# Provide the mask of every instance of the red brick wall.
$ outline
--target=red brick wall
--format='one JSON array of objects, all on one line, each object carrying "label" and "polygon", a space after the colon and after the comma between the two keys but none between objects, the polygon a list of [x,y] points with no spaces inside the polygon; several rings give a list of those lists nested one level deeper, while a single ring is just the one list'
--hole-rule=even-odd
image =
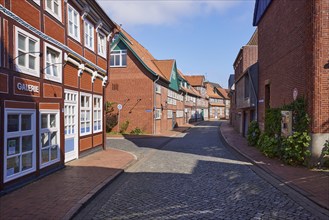
[{"label": "red brick wall", "polygon": [[[153,81],[149,78],[150,74],[139,62],[129,50],[128,52],[127,63],[127,67],[117,68],[111,68],[110,73],[110,82],[106,89],[106,95],[107,101],[119,103],[123,105],[120,115],[120,124],[128,119],[129,123],[128,131],[129,131],[138,127],[147,133],[153,133]],[[117,90],[111,90],[117,87]],[[113,129],[116,131],[117,127]]]},{"label": "red brick wall", "polygon": [[250,66],[256,63],[258,59],[258,46],[251,46],[247,45],[249,46],[244,46],[243,51],[243,66],[242,73],[247,70]]},{"label": "red brick wall", "polygon": [[[258,26],[258,42],[259,64],[259,100],[265,100],[265,86],[266,82],[270,82],[270,90],[271,96],[270,107],[279,107],[293,101],[293,89],[297,87],[299,96],[304,96],[311,98],[308,91],[312,76],[312,36],[311,31],[312,23],[312,18],[311,1],[289,0],[283,1],[273,1]],[[259,102],[259,119],[261,126],[264,121],[265,102]]]},{"label": "red brick wall", "polygon": [[309,104],[311,108],[312,112],[312,125],[311,123],[313,133],[329,133],[329,0],[314,0],[315,4],[313,10],[313,14],[315,15],[313,19],[314,23],[313,29],[314,33],[314,42],[315,40],[314,49],[314,70],[312,80],[313,87],[310,88],[310,94],[309,96],[310,100]]},{"label": "red brick wall", "polygon": [[36,7],[29,3],[30,2],[19,0],[21,1],[13,0],[15,1],[11,1],[11,11],[21,18],[34,27],[38,29],[40,29],[40,12]]}]

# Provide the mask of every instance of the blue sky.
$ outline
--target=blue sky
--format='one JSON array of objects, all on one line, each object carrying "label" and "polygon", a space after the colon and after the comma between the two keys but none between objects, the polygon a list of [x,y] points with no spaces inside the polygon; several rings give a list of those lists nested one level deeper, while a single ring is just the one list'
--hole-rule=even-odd
[{"label": "blue sky", "polygon": [[218,83],[226,89],[229,74],[234,73],[232,65],[241,47],[246,44],[252,35],[255,29],[252,25],[253,12],[255,0],[163,0],[159,1],[146,0],[142,1],[136,0],[96,0],[107,13],[111,19],[118,23],[140,43],[151,52],[156,59],[175,59],[177,63],[177,67],[186,75],[196,75],[201,74],[206,75],[207,80]]}]

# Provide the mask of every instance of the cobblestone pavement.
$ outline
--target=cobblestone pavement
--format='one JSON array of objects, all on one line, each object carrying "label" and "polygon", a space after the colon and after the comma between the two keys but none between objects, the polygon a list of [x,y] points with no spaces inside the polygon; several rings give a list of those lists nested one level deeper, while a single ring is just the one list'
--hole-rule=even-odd
[{"label": "cobblestone pavement", "polygon": [[183,137],[173,138],[170,142],[166,141],[154,148],[132,146],[138,142],[131,141],[129,147],[123,146],[126,150],[144,149],[139,152],[143,159],[138,162],[103,191],[78,214],[74,219],[317,219],[310,210],[305,208],[260,177],[249,167],[253,165],[242,159],[235,153],[224,147],[219,138],[218,122],[205,122],[187,131],[189,132]]}]

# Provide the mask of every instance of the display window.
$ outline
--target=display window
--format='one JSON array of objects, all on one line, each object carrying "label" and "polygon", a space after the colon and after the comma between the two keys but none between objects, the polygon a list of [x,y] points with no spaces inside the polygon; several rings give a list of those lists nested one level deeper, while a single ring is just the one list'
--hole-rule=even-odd
[{"label": "display window", "polygon": [[35,110],[17,109],[5,109],[5,121],[4,144],[4,180],[5,182],[22,176],[35,171],[36,169],[36,139],[35,114]]},{"label": "display window", "polygon": [[60,132],[59,115],[59,111],[57,110],[41,110],[40,113],[40,167],[42,168],[46,166],[48,166],[57,162],[60,161]]},{"label": "display window", "polygon": [[97,132],[103,131],[102,130],[102,97],[100,96],[94,96],[93,99],[94,103],[93,108],[93,117],[94,125],[93,123],[94,130],[92,131]]},{"label": "display window", "polygon": [[80,134],[81,136],[89,134],[91,134],[91,108],[92,104],[91,103],[92,99],[92,95],[91,94],[81,93],[80,96]]}]

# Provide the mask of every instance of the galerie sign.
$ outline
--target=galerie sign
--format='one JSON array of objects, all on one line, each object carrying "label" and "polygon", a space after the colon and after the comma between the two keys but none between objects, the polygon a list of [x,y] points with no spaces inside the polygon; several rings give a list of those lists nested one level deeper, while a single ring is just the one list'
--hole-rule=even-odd
[{"label": "galerie sign", "polygon": [[40,83],[35,81],[25,79],[17,77],[15,77],[14,80],[14,86],[15,90],[14,91],[15,95],[34,96],[40,96]]}]

